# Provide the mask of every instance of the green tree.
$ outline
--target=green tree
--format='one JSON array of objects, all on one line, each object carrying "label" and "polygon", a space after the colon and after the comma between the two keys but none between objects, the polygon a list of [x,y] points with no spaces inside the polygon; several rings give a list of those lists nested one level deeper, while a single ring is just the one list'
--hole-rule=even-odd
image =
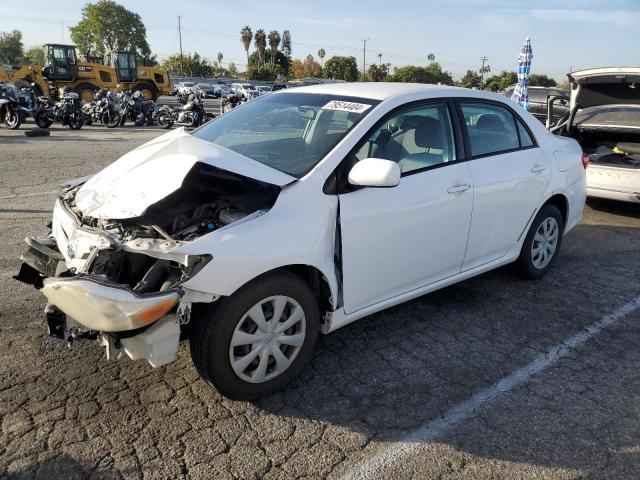
[{"label": "green tree", "polygon": [[347,81],[357,81],[359,74],[358,67],[356,58],[352,56],[331,56],[323,66],[323,75],[325,78],[346,80]]},{"label": "green tree", "polygon": [[318,52],[318,57],[320,58],[320,62],[322,68],[323,66],[323,60],[326,54],[325,50],[324,48],[320,48]]},{"label": "green tree", "polygon": [[250,66],[245,73],[245,79],[251,80],[272,81],[276,79],[278,73],[280,73],[280,68],[276,65],[270,64],[266,64],[266,65],[259,67],[255,65]]},{"label": "green tree", "polygon": [[13,64],[19,63],[23,57],[22,33],[18,30],[14,30],[11,32],[0,32],[0,63]]},{"label": "green tree", "polygon": [[270,49],[270,52],[266,54],[271,58],[271,64],[273,65],[275,61],[276,53],[278,52],[278,48],[280,44],[281,40],[280,34],[276,30],[272,30],[268,36],[268,41]]},{"label": "green tree", "polygon": [[219,65],[221,66],[224,56],[222,52],[218,52],[217,55],[217,60]]},{"label": "green tree", "polygon": [[[192,55],[188,54],[183,56],[184,66],[184,73],[189,76],[200,77],[209,77],[213,75],[213,68],[206,59],[202,57],[197,52]],[[181,72],[181,58],[180,54],[174,54],[166,59],[162,66],[171,73]]]},{"label": "green tree", "polygon": [[425,68],[417,66],[405,66],[395,69],[394,74],[389,79],[389,81],[397,82],[416,83],[433,83],[432,77],[427,73]]},{"label": "green tree", "polygon": [[439,63],[435,61],[436,56],[432,53],[428,55],[429,64],[425,68],[425,72],[426,72],[429,83],[451,85],[455,84],[453,78],[450,72],[444,71]]},{"label": "green tree", "polygon": [[379,82],[384,81],[388,74],[388,70],[387,64],[381,65],[375,64],[371,64],[368,69],[367,75],[370,81]]},{"label": "green tree", "polygon": [[228,68],[229,75],[233,76],[235,77],[238,73],[237,68],[234,62],[230,62],[232,63],[229,63]]},{"label": "green tree", "polygon": [[491,76],[486,80],[485,84],[485,88],[489,90],[498,92],[504,90],[511,85],[517,82],[517,74],[512,71],[503,70],[500,74]]},{"label": "green tree", "polygon": [[121,51],[128,51],[135,52],[142,57],[149,56],[151,52],[146,39],[146,29],[139,15],[110,0],[98,0],[95,4],[89,3],[82,9],[82,20],[76,25],[70,28],[72,39],[79,49],[81,54],[85,56],[104,56],[112,52]]},{"label": "green tree", "polygon": [[[275,55],[273,66],[278,67],[274,71],[285,74],[285,75],[289,73],[290,61],[281,51],[277,51]],[[257,51],[254,51],[249,58],[249,67],[259,67],[259,56]],[[268,48],[265,52],[265,56],[271,58],[271,49]]]},{"label": "green tree", "polygon": [[24,55],[24,62],[27,64],[44,65],[45,61],[45,56],[44,51],[42,47],[33,46],[28,49],[27,50]]},{"label": "green tree", "polygon": [[266,39],[266,35],[264,29],[259,29],[255,31],[254,40],[254,45],[258,52],[260,64],[264,65],[265,61]]},{"label": "green tree", "polygon": [[283,31],[282,40],[282,51],[285,56],[290,59],[291,59],[292,50],[292,46],[291,37],[289,30],[285,30]]},{"label": "green tree", "polygon": [[556,87],[557,84],[555,80],[551,78],[544,74],[530,74],[528,82],[530,86]]},{"label": "green tree", "polygon": [[242,42],[246,52],[247,58],[247,62],[249,65],[249,50],[253,36],[252,29],[248,26],[244,26],[246,27],[243,27],[240,33],[241,33],[241,42]]},{"label": "green tree", "polygon": [[466,74],[463,77],[458,84],[462,87],[469,88],[479,88],[481,84],[481,76],[475,71],[471,70],[467,70]]}]

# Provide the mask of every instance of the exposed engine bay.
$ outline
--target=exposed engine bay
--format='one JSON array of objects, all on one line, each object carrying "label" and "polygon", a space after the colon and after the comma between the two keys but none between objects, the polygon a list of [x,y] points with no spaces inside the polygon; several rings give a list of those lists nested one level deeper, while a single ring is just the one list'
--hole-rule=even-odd
[{"label": "exposed engine bay", "polygon": [[77,185],[63,189],[60,199],[69,214],[74,216],[81,228],[87,228],[107,235],[115,248],[101,249],[96,252],[92,261],[83,272],[70,272],[102,276],[112,282],[122,285],[128,285],[133,291],[143,293],[165,291],[197,271],[199,262],[185,266],[173,261],[124,250],[117,247],[124,243],[140,240],[152,239],[172,244],[188,242],[246,218],[250,215],[266,211],[274,204],[280,190],[277,186],[251,179],[202,163],[196,163],[184,179],[181,187],[160,201],[152,205],[139,217],[117,220],[98,219],[83,215],[75,203],[75,197],[81,186]]}]

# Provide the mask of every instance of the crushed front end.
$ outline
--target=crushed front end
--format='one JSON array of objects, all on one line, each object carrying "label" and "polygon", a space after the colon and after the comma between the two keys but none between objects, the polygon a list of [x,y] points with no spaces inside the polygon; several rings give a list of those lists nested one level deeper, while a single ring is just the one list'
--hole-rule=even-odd
[{"label": "crushed front end", "polygon": [[179,253],[182,246],[234,223],[239,223],[260,215],[274,203],[278,190],[255,181],[231,175],[214,167],[197,163],[187,176],[181,187],[159,201],[147,206],[142,215],[114,220],[88,216],[76,205],[76,197],[83,184],[70,184],[61,188],[54,207],[50,234],[44,237],[26,237],[27,248],[21,257],[23,263],[19,272],[14,278],[42,290],[48,301],[45,311],[49,333],[53,336],[72,342],[77,339],[95,339],[106,348],[107,358],[116,359],[125,354],[132,359],[146,359],[154,368],[175,360],[183,326],[189,322],[192,303],[217,301],[216,295],[186,289],[183,285],[213,259],[210,253],[196,255]]}]

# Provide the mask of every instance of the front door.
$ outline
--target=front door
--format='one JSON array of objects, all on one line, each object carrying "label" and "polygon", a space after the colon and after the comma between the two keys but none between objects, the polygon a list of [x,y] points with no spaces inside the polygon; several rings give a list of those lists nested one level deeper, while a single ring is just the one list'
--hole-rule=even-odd
[{"label": "front door", "polygon": [[459,162],[451,114],[447,102],[419,106],[389,116],[376,131],[359,146],[354,154],[345,160],[350,166],[367,157],[381,158],[398,162],[403,175],[398,186],[390,188],[363,188],[339,194],[344,298],[345,313],[350,313],[460,272],[466,249],[472,209],[473,187],[470,173],[466,162]]}]

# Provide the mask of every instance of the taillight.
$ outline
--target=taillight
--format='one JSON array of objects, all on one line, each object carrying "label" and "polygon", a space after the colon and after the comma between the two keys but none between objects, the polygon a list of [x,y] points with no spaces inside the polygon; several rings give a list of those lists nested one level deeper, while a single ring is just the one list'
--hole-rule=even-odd
[{"label": "taillight", "polygon": [[583,168],[586,170],[589,164],[589,155],[583,152],[581,157]]}]

